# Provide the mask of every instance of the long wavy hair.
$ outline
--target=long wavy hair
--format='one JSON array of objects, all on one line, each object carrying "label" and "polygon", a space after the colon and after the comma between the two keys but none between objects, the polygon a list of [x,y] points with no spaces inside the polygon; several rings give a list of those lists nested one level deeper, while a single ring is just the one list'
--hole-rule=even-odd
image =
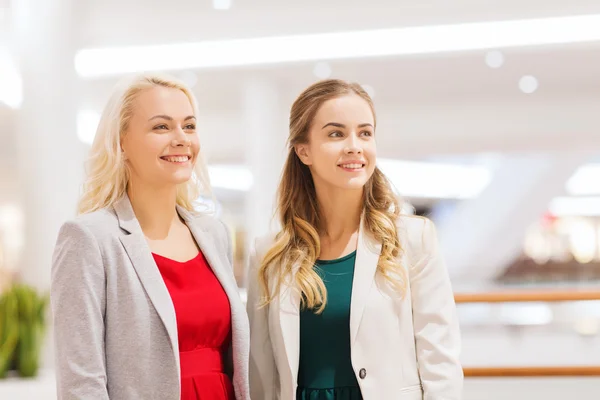
[{"label": "long wavy hair", "polygon": [[[277,214],[281,227],[273,245],[265,254],[258,270],[258,277],[263,296],[261,306],[267,305],[279,295],[283,281],[291,279],[291,286],[300,292],[303,307],[313,309],[318,313],[322,312],[327,302],[327,295],[324,283],[315,270],[314,265],[320,253],[320,243],[319,230],[322,226],[323,217],[320,212],[312,175],[308,167],[300,160],[295,151],[295,145],[308,143],[311,124],[320,107],[328,100],[351,94],[358,95],[368,103],[375,119],[375,112],[372,100],[366,91],[358,84],[339,80],[331,79],[318,82],[307,88],[294,102],[290,111],[288,146],[289,151],[278,188],[277,199]],[[374,173],[364,186],[362,218],[365,232],[382,244],[377,270],[394,289],[403,295],[407,282],[406,271],[398,264],[397,259],[402,250],[397,231],[397,220],[401,211],[401,201],[394,193],[388,180],[379,169],[375,168]]]},{"label": "long wavy hair", "polygon": [[[154,87],[162,87],[180,90],[186,95],[190,102],[194,111],[194,115],[198,115],[197,101],[190,89],[184,84],[170,77],[154,74],[142,74],[122,82],[117,86],[103,111],[89,155],[87,163],[87,172],[83,187],[83,192],[78,205],[78,214],[88,213],[111,206],[126,193],[127,187],[130,177],[130,173],[121,150],[121,139],[127,132],[134,109],[135,100],[141,93]],[[190,211],[195,211],[194,203],[202,195],[212,195],[207,169],[201,153],[198,153],[194,172],[191,179],[184,183],[179,184],[177,188],[177,204]]]}]

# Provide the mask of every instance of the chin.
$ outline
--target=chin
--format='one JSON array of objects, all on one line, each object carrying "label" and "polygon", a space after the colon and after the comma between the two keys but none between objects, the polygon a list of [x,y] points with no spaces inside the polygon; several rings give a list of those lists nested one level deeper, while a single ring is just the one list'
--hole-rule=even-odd
[{"label": "chin", "polygon": [[359,190],[364,188],[368,180],[364,180],[360,179],[362,180],[355,180],[349,181],[335,185],[343,189],[350,190]]},{"label": "chin", "polygon": [[170,177],[169,181],[173,184],[177,184],[175,185],[182,184],[188,182],[191,178],[192,174],[190,173],[179,173],[181,174],[176,174]]}]

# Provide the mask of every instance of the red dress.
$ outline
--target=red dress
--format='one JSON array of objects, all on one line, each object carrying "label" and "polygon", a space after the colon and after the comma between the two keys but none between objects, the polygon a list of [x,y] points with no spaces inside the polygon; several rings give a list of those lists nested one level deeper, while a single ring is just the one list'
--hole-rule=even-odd
[{"label": "red dress", "polygon": [[201,251],[195,258],[185,262],[179,262],[153,253],[153,255],[173,302],[176,314],[180,357],[181,379],[181,400],[236,400],[230,378],[224,371],[223,358],[231,342],[231,319],[229,299]]}]

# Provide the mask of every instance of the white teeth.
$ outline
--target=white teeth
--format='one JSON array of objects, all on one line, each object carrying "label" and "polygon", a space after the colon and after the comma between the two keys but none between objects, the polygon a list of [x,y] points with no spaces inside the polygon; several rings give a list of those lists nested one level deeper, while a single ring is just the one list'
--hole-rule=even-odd
[{"label": "white teeth", "polygon": [[363,167],[363,164],[342,164],[341,167],[349,169],[358,169]]},{"label": "white teeth", "polygon": [[164,160],[171,162],[184,162],[188,161],[190,157],[188,156],[173,156],[169,157],[163,157]]}]

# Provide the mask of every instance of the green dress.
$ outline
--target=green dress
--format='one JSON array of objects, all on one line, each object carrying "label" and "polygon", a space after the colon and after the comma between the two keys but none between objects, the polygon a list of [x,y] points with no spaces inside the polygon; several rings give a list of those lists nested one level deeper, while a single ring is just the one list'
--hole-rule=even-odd
[{"label": "green dress", "polygon": [[323,280],[328,292],[326,308],[321,314],[315,314],[313,310],[305,309],[300,310],[300,350],[298,380],[296,400],[362,400],[360,389],[351,363],[350,336],[350,308],[352,288],[356,255],[356,251],[346,256],[335,260],[318,260],[316,264],[316,270]]}]

